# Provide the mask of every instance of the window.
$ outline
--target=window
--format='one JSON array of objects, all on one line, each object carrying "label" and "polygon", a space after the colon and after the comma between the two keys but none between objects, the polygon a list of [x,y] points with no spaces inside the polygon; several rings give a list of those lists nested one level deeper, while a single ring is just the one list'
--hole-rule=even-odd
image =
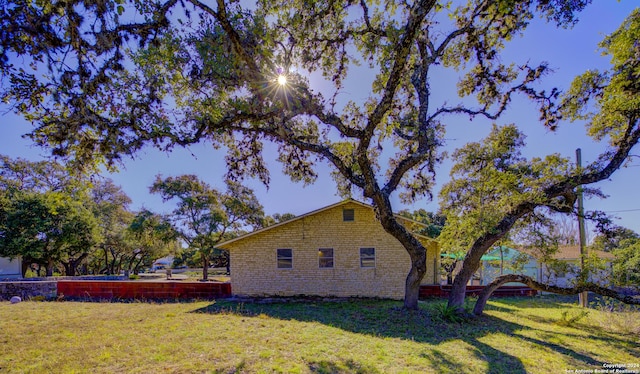
[{"label": "window", "polygon": [[319,268],[333,268],[334,266],[333,252],[333,248],[322,248],[318,250],[319,264]]},{"label": "window", "polygon": [[288,268],[292,268],[293,262],[293,260],[292,249],[277,249],[277,268],[281,268],[284,269]]},{"label": "window", "polygon": [[354,209],[343,209],[343,221],[347,222],[354,221],[355,216]]},{"label": "window", "polygon": [[371,267],[375,267],[375,248],[360,248],[360,263],[361,267],[366,268]]}]

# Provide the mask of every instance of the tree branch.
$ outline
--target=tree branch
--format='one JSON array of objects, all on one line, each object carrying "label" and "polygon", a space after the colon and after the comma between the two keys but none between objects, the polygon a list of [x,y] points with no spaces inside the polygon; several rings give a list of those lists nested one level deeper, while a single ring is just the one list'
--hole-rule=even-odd
[{"label": "tree branch", "polygon": [[479,297],[474,308],[473,314],[478,316],[482,315],[487,302],[490,297],[495,290],[504,284],[512,282],[522,283],[533,289],[540,291],[554,293],[564,295],[573,295],[588,291],[604,296],[613,298],[627,304],[640,305],[640,298],[622,294],[614,290],[597,285],[593,283],[588,283],[569,288],[562,287],[541,283],[528,276],[516,274],[507,274],[498,277],[484,288]]}]

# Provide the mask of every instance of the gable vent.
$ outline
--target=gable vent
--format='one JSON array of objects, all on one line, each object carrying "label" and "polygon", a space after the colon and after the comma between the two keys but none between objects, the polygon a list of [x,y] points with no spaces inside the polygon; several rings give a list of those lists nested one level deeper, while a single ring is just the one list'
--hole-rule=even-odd
[{"label": "gable vent", "polygon": [[347,222],[354,221],[355,219],[355,214],[354,209],[343,209],[343,221]]}]

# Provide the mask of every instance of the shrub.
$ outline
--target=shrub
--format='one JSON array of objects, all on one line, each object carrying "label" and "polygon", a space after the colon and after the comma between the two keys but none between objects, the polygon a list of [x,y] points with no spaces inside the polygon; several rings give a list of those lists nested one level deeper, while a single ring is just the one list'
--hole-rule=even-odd
[{"label": "shrub", "polygon": [[565,311],[561,312],[561,318],[557,321],[554,323],[560,326],[572,327],[580,320],[587,316],[590,312],[583,310],[573,316],[570,316],[568,311]]},{"label": "shrub", "polygon": [[465,321],[465,317],[459,313],[455,307],[450,307],[445,303],[435,305],[435,310],[437,318],[438,318],[445,322],[456,323],[461,323]]}]

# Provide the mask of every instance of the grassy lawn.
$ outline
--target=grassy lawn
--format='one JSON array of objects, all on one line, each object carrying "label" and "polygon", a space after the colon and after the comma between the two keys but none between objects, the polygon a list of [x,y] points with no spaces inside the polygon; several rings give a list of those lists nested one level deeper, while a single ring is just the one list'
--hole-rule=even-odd
[{"label": "grassy lawn", "polygon": [[421,311],[403,312],[400,302],[367,300],[327,302],[296,302],[267,304],[223,302],[161,303],[23,302],[18,304],[0,303],[0,373],[232,373],[236,372],[337,373],[525,373],[563,373],[568,369],[602,369],[604,363],[640,363],[640,312],[614,313],[592,308],[587,316],[571,323],[572,317],[580,317],[580,309],[557,298],[500,299],[489,303],[485,317],[462,323],[446,323],[442,317],[442,301],[421,302]]}]

